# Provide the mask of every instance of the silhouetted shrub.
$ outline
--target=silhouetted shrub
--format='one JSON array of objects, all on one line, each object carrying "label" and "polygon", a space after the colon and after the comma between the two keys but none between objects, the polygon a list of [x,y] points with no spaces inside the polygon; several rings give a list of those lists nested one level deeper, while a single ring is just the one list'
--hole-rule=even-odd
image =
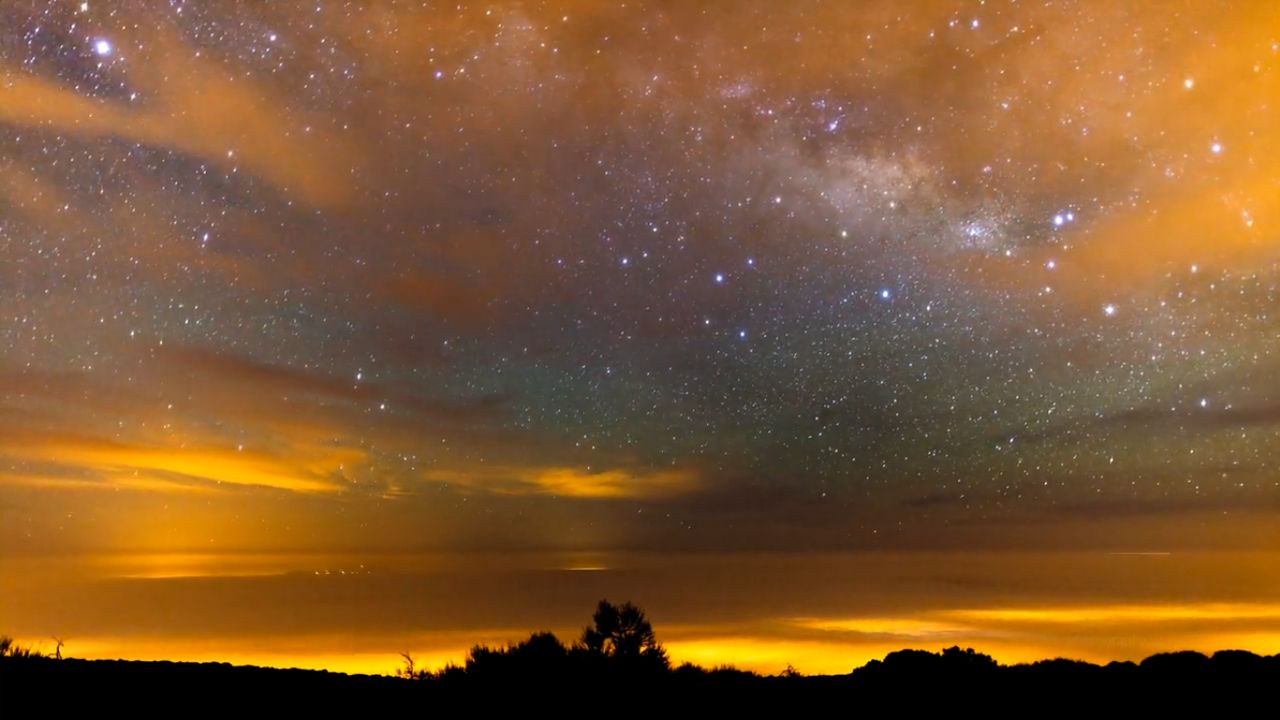
[{"label": "silhouetted shrub", "polygon": [[0,636],[0,657],[23,658],[40,658],[46,655],[29,647],[17,644],[11,636]]},{"label": "silhouetted shrub", "polygon": [[1187,651],[1170,653],[1162,653],[1151,656],[1142,661],[1139,666],[1144,673],[1157,673],[1168,676],[1173,676],[1200,673],[1207,669],[1210,661],[1208,657],[1199,652]]},{"label": "silhouetted shrub", "polygon": [[669,662],[665,649],[658,643],[650,622],[641,609],[627,601],[618,607],[605,600],[601,600],[593,616],[593,625],[585,628],[580,643],[587,652],[610,660],[617,665],[635,669],[658,670],[669,670]]}]

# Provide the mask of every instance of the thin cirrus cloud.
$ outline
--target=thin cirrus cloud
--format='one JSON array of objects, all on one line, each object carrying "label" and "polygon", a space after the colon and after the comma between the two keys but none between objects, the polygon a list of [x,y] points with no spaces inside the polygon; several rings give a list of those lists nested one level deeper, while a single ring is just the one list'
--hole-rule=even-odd
[{"label": "thin cirrus cloud", "polygon": [[290,446],[284,453],[215,445],[204,437],[189,442],[168,438],[162,443],[118,441],[66,432],[0,432],[0,453],[10,470],[0,474],[0,483],[49,488],[95,488],[155,491],[200,492],[224,486],[254,486],[309,493],[329,493],[343,489],[344,484],[338,480],[346,466],[353,466],[365,459],[362,451],[355,448],[315,444]]},{"label": "thin cirrus cloud", "polygon": [[22,73],[8,73],[0,87],[0,121],[14,125],[65,133],[91,140],[121,140],[176,150],[202,160],[230,175],[245,172],[266,181],[287,195],[321,206],[344,206],[354,199],[351,177],[357,156],[348,143],[319,122],[287,111],[277,102],[272,102],[273,90],[231,73],[163,32],[158,32],[133,56],[122,56],[112,61],[128,64],[130,81],[148,101],[136,104],[86,96],[65,85]]},{"label": "thin cirrus cloud", "polygon": [[504,398],[450,399],[398,393],[376,383],[359,383],[321,373],[291,370],[236,355],[194,347],[164,347],[140,359],[138,375],[148,377],[147,384],[105,380],[80,373],[7,368],[0,372],[0,416],[12,420],[0,435],[0,456],[6,464],[0,483],[48,488],[93,488],[187,492],[255,486],[307,493],[330,493],[352,488],[358,480],[376,486],[394,470],[374,471],[368,466],[378,452],[409,451],[429,438],[447,438],[463,443],[507,437],[495,427],[504,415]]},{"label": "thin cirrus cloud", "polygon": [[[0,375],[6,401],[0,411],[40,427],[0,433],[0,454],[9,465],[0,482],[49,489],[102,489],[188,493],[260,487],[305,493],[333,493],[364,488],[387,497],[411,496],[422,486],[449,486],[464,493],[506,496],[551,496],[590,501],[630,499],[667,500],[696,494],[706,488],[703,477],[693,469],[640,467],[622,461],[600,470],[563,462],[572,457],[504,427],[511,398],[499,394],[462,398],[405,394],[378,382],[293,369],[196,346],[162,346],[138,361],[149,382],[144,386],[102,382],[81,374],[10,370]],[[447,447],[487,449],[511,460],[495,467],[440,469],[412,473],[389,456],[416,452],[443,439]],[[438,450],[433,457],[448,463],[448,450]],[[117,418],[116,427],[100,422],[104,416]]]},{"label": "thin cirrus cloud", "polygon": [[566,467],[501,467],[501,468],[429,471],[424,475],[428,481],[459,486],[468,490],[510,495],[544,495],[595,500],[644,499],[672,498],[693,493],[702,488],[696,472],[683,469],[619,469],[597,470]]}]

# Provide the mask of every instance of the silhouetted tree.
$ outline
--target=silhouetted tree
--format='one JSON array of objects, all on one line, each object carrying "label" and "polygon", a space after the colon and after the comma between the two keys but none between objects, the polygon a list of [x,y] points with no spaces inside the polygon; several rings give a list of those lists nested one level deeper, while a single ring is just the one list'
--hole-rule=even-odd
[{"label": "silhouetted tree", "polygon": [[395,676],[400,678],[420,680],[429,678],[431,674],[429,670],[417,668],[415,660],[409,651],[400,654],[403,661],[402,666],[395,671]]},{"label": "silhouetted tree", "polygon": [[589,653],[621,663],[632,665],[642,665],[664,670],[670,667],[665,649],[658,643],[651,624],[641,609],[628,601],[617,607],[606,599],[600,601],[593,616],[593,625],[585,628],[580,643]]}]

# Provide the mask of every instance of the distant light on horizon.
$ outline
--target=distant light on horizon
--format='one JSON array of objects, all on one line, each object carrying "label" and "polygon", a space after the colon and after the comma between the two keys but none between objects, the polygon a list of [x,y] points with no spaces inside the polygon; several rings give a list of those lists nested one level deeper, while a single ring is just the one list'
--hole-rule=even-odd
[{"label": "distant light on horizon", "polygon": [[[1051,616],[987,618],[975,638],[1008,649],[1131,654],[1155,637],[1194,638],[1111,608],[1212,595],[1215,603],[1268,604],[1280,571],[1235,552],[1270,553],[1280,536],[1280,373],[1280,2],[1217,3],[907,2],[306,2],[6,2],[0,115],[0,563],[44,575],[21,600],[1,600],[0,632],[33,637],[65,632],[72,654],[125,629],[224,640],[301,626],[336,656],[405,638],[505,642],[516,632],[578,623],[583,597],[632,591],[671,635],[712,656],[740,637],[739,649],[781,659],[819,632],[792,619],[837,615],[851,627],[820,642],[859,652],[955,640],[958,614],[912,626],[927,611],[1055,608]],[[111,576],[119,553],[152,555],[124,593],[56,589],[64,557],[94,556],[83,577]],[[1251,625],[1214,617],[1198,637],[1280,649],[1280,617]],[[270,575],[259,615],[228,601],[219,578]],[[856,564],[845,551],[902,567],[909,553],[943,552],[909,582]],[[1064,628],[1076,603],[1113,627],[1078,645]],[[160,570],[202,574],[166,596],[136,587]],[[409,557],[425,549],[466,566],[443,580]],[[935,582],[973,558],[997,563],[959,585]],[[838,559],[793,588],[769,566],[807,574],[829,554]],[[392,576],[398,604],[361,603]],[[1171,562],[1108,555],[1129,549],[1174,552]],[[265,555],[326,555],[303,568]],[[202,553],[243,553],[245,562],[203,561]],[[764,636],[787,628],[785,648]]]}]

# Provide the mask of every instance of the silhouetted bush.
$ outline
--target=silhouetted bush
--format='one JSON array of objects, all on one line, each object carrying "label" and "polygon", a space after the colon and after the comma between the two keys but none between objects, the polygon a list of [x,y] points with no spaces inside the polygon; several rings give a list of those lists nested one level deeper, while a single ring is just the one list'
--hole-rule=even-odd
[{"label": "silhouetted bush", "polygon": [[561,686],[573,684],[599,686],[650,679],[671,673],[666,653],[657,640],[651,624],[641,609],[629,602],[616,606],[602,599],[593,616],[593,624],[585,629],[581,641],[568,647],[550,632],[536,632],[523,641],[496,648],[484,645],[472,646],[462,667],[448,667],[439,672],[420,676],[441,686],[454,687],[479,684]]},{"label": "silhouetted bush", "polygon": [[1139,667],[1145,672],[1153,672],[1169,676],[1187,675],[1201,673],[1208,669],[1210,659],[1201,653],[1190,651],[1183,651],[1172,653],[1162,653],[1148,657],[1140,663]]},{"label": "silhouetted bush", "polygon": [[533,633],[527,640],[496,649],[481,645],[474,646],[469,652],[461,671],[469,678],[491,680],[526,679],[543,679],[562,673],[567,669],[570,651],[555,635],[549,632]]},{"label": "silhouetted bush", "polygon": [[664,708],[684,714],[810,715],[845,707],[867,715],[886,708],[897,714],[963,708],[998,714],[1011,711],[1024,715],[1075,713],[1150,714],[1165,707],[1185,715],[1189,708],[1204,707],[1218,714],[1225,703],[1267,697],[1280,679],[1280,656],[1264,657],[1241,651],[1222,651],[1210,657],[1190,652],[1158,654],[1140,663],[1115,662],[1102,666],[1075,660],[1057,659],[1004,667],[985,654],[953,646],[939,653],[910,649],[892,653],[845,675],[805,676],[793,671],[770,676],[724,667],[709,669],[686,662],[672,669],[642,611],[602,603],[583,641],[568,647],[549,631],[499,648],[473,646],[464,664],[424,673],[407,654],[399,677],[353,676],[322,672],[234,667],[224,664],[65,660],[43,657],[0,637],[0,717],[19,716],[19,708],[37,707],[51,699],[86,698],[95,713],[111,702],[190,710],[192,702],[252,703],[275,702],[289,717],[311,708],[326,716],[346,702],[366,716],[376,709],[447,713],[454,708],[480,716],[499,710],[552,710],[559,716],[582,714],[627,714]]},{"label": "silhouetted bush", "polygon": [[44,653],[42,653],[29,647],[17,644],[11,636],[0,636],[0,657],[21,658],[36,658],[45,657]]}]

